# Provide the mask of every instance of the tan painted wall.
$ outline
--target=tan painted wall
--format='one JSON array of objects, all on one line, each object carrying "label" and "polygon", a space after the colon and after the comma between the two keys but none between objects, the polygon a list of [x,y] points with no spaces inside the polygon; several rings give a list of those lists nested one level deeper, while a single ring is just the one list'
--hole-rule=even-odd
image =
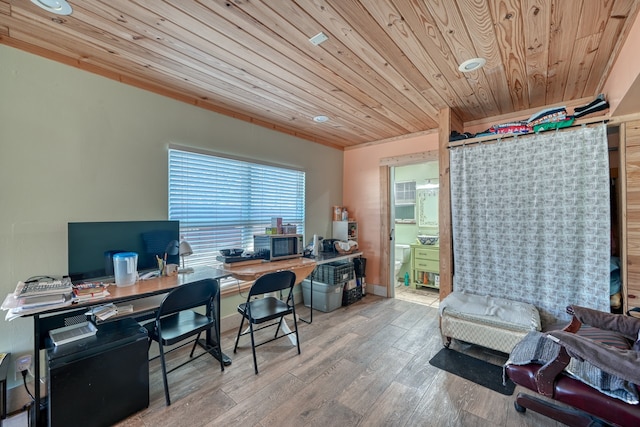
[{"label": "tan painted wall", "polygon": [[[67,221],[143,220],[167,218],[168,144],[173,143],[306,170],[307,183],[306,228],[308,236],[317,233],[326,235],[331,231],[330,206],[342,204],[342,176],[343,152],[231,118],[129,86],[5,46],[0,44],[0,294],[3,298],[14,290],[18,281],[37,275],[62,275],[67,273]],[[0,352],[10,352],[14,356],[33,352],[32,318],[22,318],[7,322],[0,311]],[[237,299],[223,300],[222,316],[236,312]],[[10,368],[9,387],[20,387]]]}]

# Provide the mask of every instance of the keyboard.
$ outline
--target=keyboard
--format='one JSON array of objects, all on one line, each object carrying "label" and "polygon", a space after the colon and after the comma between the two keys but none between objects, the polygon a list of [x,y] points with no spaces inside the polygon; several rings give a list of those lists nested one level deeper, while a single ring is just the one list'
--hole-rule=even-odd
[{"label": "keyboard", "polygon": [[63,278],[63,279],[44,282],[39,281],[26,283],[22,282],[19,282],[14,295],[19,298],[47,295],[56,294],[72,293],[72,281],[68,278]]}]

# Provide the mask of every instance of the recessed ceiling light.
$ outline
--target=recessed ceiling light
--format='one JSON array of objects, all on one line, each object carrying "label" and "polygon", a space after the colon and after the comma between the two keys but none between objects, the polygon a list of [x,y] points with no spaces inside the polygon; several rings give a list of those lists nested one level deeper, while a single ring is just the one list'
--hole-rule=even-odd
[{"label": "recessed ceiling light", "polygon": [[486,59],[482,58],[473,58],[468,60],[467,60],[462,63],[458,67],[461,72],[469,72],[474,71],[480,68],[486,64]]},{"label": "recessed ceiling light", "polygon": [[46,10],[55,14],[62,15],[69,15],[72,13],[72,9],[69,3],[65,0],[31,0],[32,3]]},{"label": "recessed ceiling light", "polygon": [[329,119],[328,117],[323,115],[319,115],[314,117],[313,120],[318,123],[323,123],[328,121]]}]

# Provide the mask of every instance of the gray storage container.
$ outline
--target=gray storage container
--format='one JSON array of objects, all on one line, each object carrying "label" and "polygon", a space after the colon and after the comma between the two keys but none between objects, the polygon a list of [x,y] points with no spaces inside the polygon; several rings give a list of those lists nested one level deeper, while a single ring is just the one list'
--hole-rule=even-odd
[{"label": "gray storage container", "polygon": [[[313,280],[313,309],[325,312],[330,312],[342,306],[343,283],[331,285]],[[306,307],[310,307],[311,295],[311,285],[310,281],[305,279],[302,283],[303,300]]]}]

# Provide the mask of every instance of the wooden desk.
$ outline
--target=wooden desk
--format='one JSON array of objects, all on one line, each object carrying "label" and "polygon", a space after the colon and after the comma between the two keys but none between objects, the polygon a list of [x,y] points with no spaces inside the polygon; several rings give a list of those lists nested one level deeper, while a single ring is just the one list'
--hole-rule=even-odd
[{"label": "wooden desk", "polygon": [[288,270],[294,271],[296,275],[296,284],[301,283],[305,278],[310,277],[310,316],[309,320],[299,318],[306,323],[312,323],[313,309],[313,273],[317,265],[338,261],[349,260],[362,256],[362,252],[354,252],[354,253],[342,255],[335,253],[321,253],[319,256],[310,258],[297,258],[286,260],[248,264],[244,264],[236,266],[226,264],[223,270],[239,280],[253,281],[264,274],[277,271]]},{"label": "wooden desk", "polygon": [[232,264],[225,264],[224,271],[239,280],[254,281],[259,277],[267,273],[286,270],[292,270],[296,275],[296,284],[298,284],[313,272],[317,264],[315,260],[307,258],[294,258],[292,259],[267,262],[263,262],[251,264],[244,264],[236,266]]},{"label": "wooden desk", "polygon": [[[109,286],[110,296],[102,299],[46,310],[42,310],[24,316],[33,316],[34,322],[34,375],[36,379],[34,392],[35,408],[40,408],[40,351],[45,350],[45,341],[50,330],[65,326],[69,319],[83,318],[88,308],[111,303],[116,304],[129,302],[141,308],[138,310],[111,317],[106,322],[127,317],[139,317],[143,315],[152,313],[158,306],[164,294],[179,286],[203,280],[216,280],[219,285],[219,280],[231,274],[224,271],[209,267],[199,267],[192,273],[166,277],[161,277],[137,282],[133,285],[124,287]],[[216,304],[217,327],[220,328],[220,292],[218,292]],[[227,366],[231,363],[231,359],[223,353],[220,355]],[[35,425],[38,425],[40,413],[36,409],[35,414]],[[207,342],[212,341],[211,332],[207,331]]]}]

